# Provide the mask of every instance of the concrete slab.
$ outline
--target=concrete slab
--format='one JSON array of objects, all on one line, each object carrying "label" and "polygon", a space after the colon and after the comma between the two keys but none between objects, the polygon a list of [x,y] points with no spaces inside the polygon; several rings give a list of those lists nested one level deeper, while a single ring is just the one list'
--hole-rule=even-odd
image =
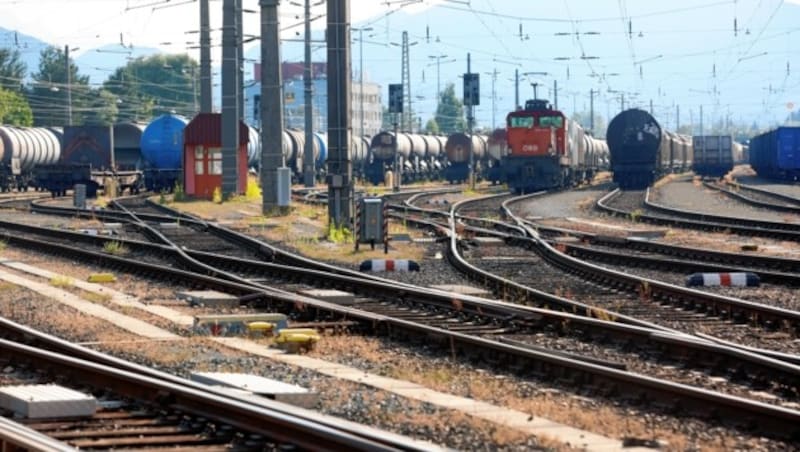
[{"label": "concrete slab", "polygon": [[205,291],[185,291],[177,293],[177,298],[185,300],[191,305],[196,306],[202,306],[222,308],[235,308],[241,306],[238,297],[228,294],[211,290]]},{"label": "concrete slab", "polygon": [[336,290],[319,289],[300,290],[298,293],[305,296],[341,305],[351,305],[355,304],[355,298],[353,293]]},{"label": "concrete slab", "polygon": [[[137,298],[102,285],[79,280],[74,280],[73,285],[78,288],[91,293],[104,296],[110,296],[109,302],[122,306],[136,308],[166,319],[181,326],[189,327],[193,325],[194,320],[192,316],[186,315],[172,309],[165,307],[145,304],[140,302]],[[65,276],[44,269],[26,264],[21,262],[9,260],[0,260],[0,264],[19,271],[45,278],[49,280]]]},{"label": "concrete slab", "polygon": [[28,418],[88,417],[95,413],[98,404],[94,397],[59,385],[19,385],[13,386],[0,387],[0,407],[13,411],[18,414]]},{"label": "concrete slab", "polygon": [[469,295],[481,297],[484,297],[492,294],[485,289],[464,285],[446,284],[444,285],[435,285],[431,286],[432,288],[448,292],[464,295]]},{"label": "concrete slab", "polygon": [[40,294],[54,299],[83,313],[108,321],[129,332],[154,339],[180,339],[180,336],[137,319],[114,311],[98,304],[84,300],[67,291],[10,273],[0,270],[0,279],[25,287]]},{"label": "concrete slab", "polygon": [[195,333],[213,336],[241,336],[249,333],[248,324],[256,322],[267,322],[275,325],[275,331],[287,328],[287,316],[279,313],[254,313],[252,314],[219,314],[201,315],[195,316],[192,328]]},{"label": "concrete slab", "polygon": [[312,408],[317,404],[318,394],[300,386],[286,383],[256,375],[240,373],[208,372],[192,372],[189,379],[205,384],[215,386],[224,386],[247,391],[268,398],[306,408]]}]

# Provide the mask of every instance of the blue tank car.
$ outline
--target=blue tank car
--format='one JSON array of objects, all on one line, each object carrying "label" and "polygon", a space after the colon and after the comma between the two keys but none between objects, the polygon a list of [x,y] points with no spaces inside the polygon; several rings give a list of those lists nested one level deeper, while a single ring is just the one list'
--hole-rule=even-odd
[{"label": "blue tank car", "polygon": [[182,161],[184,142],[183,135],[184,129],[188,122],[186,118],[169,114],[158,117],[149,123],[142,134],[141,143],[141,152],[145,162],[145,187],[151,191],[172,191],[179,179],[182,171]]}]

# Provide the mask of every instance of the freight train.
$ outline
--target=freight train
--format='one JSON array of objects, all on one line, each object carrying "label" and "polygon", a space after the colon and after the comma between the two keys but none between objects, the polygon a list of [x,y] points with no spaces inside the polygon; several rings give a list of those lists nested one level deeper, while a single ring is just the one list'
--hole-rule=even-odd
[{"label": "freight train", "polygon": [[614,181],[623,189],[642,189],[653,183],[656,178],[671,172],[682,172],[691,169],[693,158],[693,150],[691,138],[664,130],[656,120],[646,111],[636,108],[623,111],[613,118],[609,124],[606,135],[610,157],[610,163]]},{"label": "freight train", "polygon": [[[159,191],[171,191],[181,179],[183,172],[184,130],[189,121],[185,118],[167,114],[158,117],[146,124],[122,123],[111,126],[66,126],[62,128],[41,128],[0,126],[0,190],[5,191],[16,189],[22,191],[32,187],[51,191],[54,195],[62,195],[76,184],[87,184],[87,195],[94,196],[97,190],[113,179],[118,189],[137,193],[142,190]],[[283,133],[283,156],[285,164],[291,168],[295,182],[302,180],[302,165],[305,148],[304,131],[287,129]],[[327,155],[327,135],[314,132],[312,146],[314,169],[318,180],[324,180]],[[369,146],[367,138],[353,138],[351,158],[354,164],[354,175],[359,178]],[[249,167],[259,169],[261,153],[260,132],[250,126],[247,151]]]},{"label": "freight train", "polygon": [[462,183],[468,181],[470,169],[470,163],[474,164],[476,177],[480,178],[487,173],[490,164],[486,158],[488,154],[488,136],[479,134],[470,135],[459,132],[450,135],[447,139],[445,149],[448,165],[444,170],[444,178],[450,183]]},{"label": "freight train", "polygon": [[445,153],[446,142],[444,137],[431,135],[423,135],[408,133],[398,133],[383,131],[372,137],[369,144],[363,171],[367,181],[373,184],[383,184],[387,171],[395,171],[394,165],[396,156],[401,176],[401,182],[408,183],[417,180],[433,180],[438,178],[444,165],[443,157]]},{"label": "freight train", "polygon": [[510,150],[508,145],[507,132],[506,128],[499,128],[492,131],[487,140],[487,152],[491,159],[489,167],[486,171],[486,177],[493,185],[506,182],[506,178],[501,163],[503,158],[509,154]]},{"label": "freight train", "polygon": [[38,164],[54,164],[60,159],[63,130],[58,128],[24,128],[9,126],[0,126],[0,189],[4,192],[16,189],[21,191],[35,185],[32,171],[34,166]]},{"label": "freight train", "polygon": [[729,135],[701,135],[692,137],[693,159],[693,163],[692,168],[695,174],[702,176],[719,177],[723,176],[733,169],[733,166],[743,160],[743,153],[744,149],[743,145],[737,142]]},{"label": "freight train", "polygon": [[751,139],[749,145],[749,163],[759,176],[763,177],[795,181],[800,180],[800,127],[780,127],[756,136]]},{"label": "freight train", "polygon": [[508,152],[500,159],[500,166],[509,189],[516,193],[527,193],[547,189],[573,186],[585,181],[590,181],[597,172],[605,168],[608,151],[604,141],[596,139],[587,134],[579,124],[565,117],[561,111],[555,110],[544,99],[527,100],[525,108],[507,114],[507,132]]},{"label": "freight train", "polygon": [[35,187],[49,190],[54,196],[63,195],[77,184],[86,185],[86,196],[94,197],[99,187],[113,184],[121,190],[128,190],[133,193],[138,193],[143,187],[143,175],[137,168],[139,156],[139,141],[143,128],[142,124],[125,123],[112,126],[65,126],[57,152],[59,156],[55,161],[47,162],[34,158],[34,162],[30,169]]}]

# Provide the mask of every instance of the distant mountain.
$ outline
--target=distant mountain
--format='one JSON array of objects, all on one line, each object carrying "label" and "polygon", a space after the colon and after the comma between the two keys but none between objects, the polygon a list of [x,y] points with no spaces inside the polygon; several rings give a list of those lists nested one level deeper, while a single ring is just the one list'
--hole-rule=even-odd
[{"label": "distant mountain", "polygon": [[19,50],[21,59],[27,66],[26,78],[30,79],[31,74],[38,72],[40,55],[42,50],[51,45],[36,38],[35,37],[0,27],[0,47],[15,49]]},{"label": "distant mountain", "polygon": [[157,48],[137,47],[130,48],[117,44],[110,44],[97,48],[88,50],[80,55],[75,60],[81,74],[90,76],[90,84],[102,84],[118,68],[126,65],[128,60],[160,53],[162,52]]}]

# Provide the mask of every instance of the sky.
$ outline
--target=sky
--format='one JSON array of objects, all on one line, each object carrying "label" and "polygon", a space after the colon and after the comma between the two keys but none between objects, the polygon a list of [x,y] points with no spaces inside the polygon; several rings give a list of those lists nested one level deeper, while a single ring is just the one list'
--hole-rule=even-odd
[{"label": "sky", "polygon": [[[567,113],[588,111],[591,91],[596,111],[607,118],[633,105],[648,109],[651,100],[658,119],[669,127],[691,121],[697,124],[701,105],[706,123],[722,119],[769,124],[782,121],[800,102],[800,0],[673,0],[669,2],[626,0],[351,0],[351,24],[373,29],[364,33],[363,50],[366,77],[383,85],[400,82],[400,49],[390,44],[401,42],[401,32],[407,30],[410,37],[411,84],[416,109],[425,121],[435,110],[437,90],[452,82],[459,88],[469,52],[473,72],[480,72],[482,101],[475,114],[482,124],[499,123],[515,103],[514,71],[523,74],[519,87],[521,102],[533,96],[531,83],[537,83],[538,97],[553,98],[553,82],[558,82],[559,107]],[[157,48],[167,53],[186,53],[197,58],[198,1],[194,0],[0,0],[0,25],[57,45],[71,45],[76,55],[107,44]],[[302,39],[302,0],[281,1],[279,12],[283,39]],[[219,41],[222,0],[211,0],[212,39]],[[256,12],[245,14],[244,34],[258,34],[260,17]],[[282,56],[285,61],[303,58],[298,46],[289,46]],[[360,43],[353,43],[353,74],[359,69]],[[245,9],[258,11],[259,0],[243,0]],[[325,25],[324,18],[311,23],[318,34]],[[325,13],[325,4],[312,8],[312,17]],[[326,52],[316,44],[313,58],[324,58]]]}]

